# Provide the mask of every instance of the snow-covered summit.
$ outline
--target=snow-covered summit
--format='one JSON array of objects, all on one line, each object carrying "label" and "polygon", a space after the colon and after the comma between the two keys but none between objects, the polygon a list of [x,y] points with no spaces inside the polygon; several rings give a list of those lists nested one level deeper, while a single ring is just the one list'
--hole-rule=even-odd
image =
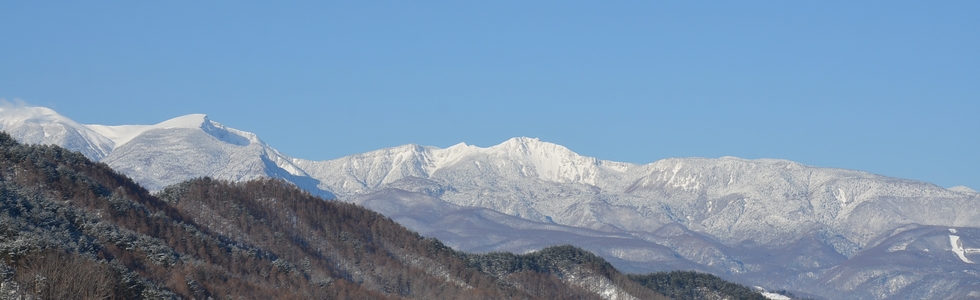
[{"label": "snow-covered summit", "polygon": [[114,139],[118,144],[103,161],[121,172],[128,174],[149,189],[158,189],[187,179],[204,176],[235,181],[239,181],[262,177],[284,178],[318,194],[325,195],[330,193],[317,190],[315,180],[309,179],[306,173],[292,163],[293,159],[280,153],[259,139],[255,134],[227,127],[211,120],[205,114],[191,114],[164,121],[154,125],[131,125],[115,126],[89,125],[94,129]]},{"label": "snow-covered summit", "polygon": [[[316,181],[308,178],[307,174],[292,163],[293,159],[282,154],[260,140],[255,134],[227,127],[211,120],[205,114],[191,114],[174,118],[152,125],[86,125],[80,124],[48,108],[0,103],[0,128],[24,143],[58,145],[81,153],[94,160],[101,161],[135,179],[149,189],[158,189],[187,179],[204,176],[237,181],[264,176],[286,178],[312,191],[316,192]],[[318,194],[330,195],[325,191]]]},{"label": "snow-covered summit", "polygon": [[520,137],[514,137],[494,146],[482,147],[460,143],[443,149],[427,146],[433,165],[432,171],[452,166],[468,159],[474,159],[478,157],[512,161],[531,169],[525,169],[524,175],[530,175],[545,180],[558,182],[567,181],[573,181],[592,182],[587,179],[582,179],[581,173],[596,166],[613,167],[620,165],[633,165],[631,164],[599,160],[595,158],[582,156],[561,145],[543,141],[538,138]]},{"label": "snow-covered summit", "polygon": [[516,161],[521,164],[522,174],[539,178],[546,181],[555,182],[572,182],[593,185],[597,185],[598,175],[599,159],[582,156],[561,145],[541,141],[537,138],[519,137],[510,139],[498,145],[483,150],[485,154],[503,159],[508,159]]},{"label": "snow-covered summit", "polygon": [[259,143],[261,142],[255,134],[225,127],[221,124],[210,120],[205,114],[189,114],[164,121],[154,125],[118,125],[114,126],[91,124],[85,126],[107,138],[114,142],[114,148],[118,148],[144,133],[153,130],[188,129],[200,129],[226,142],[233,144],[246,145],[250,143]]},{"label": "snow-covered summit", "polygon": [[81,124],[49,108],[7,104],[0,106],[0,129],[10,132],[26,143],[66,145],[71,149],[81,152],[92,159],[99,160],[108,155],[112,150],[125,144],[148,130],[181,128],[192,129],[198,128],[208,131],[220,131],[225,128],[219,124],[212,122],[203,114],[192,114],[170,119],[154,125],[115,125]]},{"label": "snow-covered summit", "polygon": [[60,145],[79,152],[92,159],[98,160],[108,155],[114,146],[114,142],[100,134],[48,108],[6,104],[0,106],[0,129],[18,138],[22,143],[33,144],[49,144]]},{"label": "snow-covered summit", "polygon": [[411,177],[418,178],[430,178],[450,176],[473,177],[500,176],[514,180],[532,178],[550,182],[598,185],[600,168],[614,169],[627,164],[603,161],[579,155],[560,145],[544,142],[536,138],[516,137],[497,145],[484,148],[461,143],[445,148],[441,148],[411,144],[378,150],[327,161],[311,161],[296,159],[297,163],[315,177],[322,179],[322,188],[332,190],[342,195],[355,194]]},{"label": "snow-covered summit", "polygon": [[24,106],[6,105],[0,107],[0,126],[6,127],[11,125],[25,122],[42,123],[63,123],[67,124],[80,125],[74,121],[46,107],[34,107]]},{"label": "snow-covered summit", "polygon": [[948,188],[948,190],[966,194],[980,194],[975,190],[969,187],[965,186],[956,186]]},{"label": "snow-covered summit", "polygon": [[201,128],[208,125],[205,125],[210,122],[206,114],[190,114],[178,117],[167,120],[152,126],[153,129],[184,128]]}]

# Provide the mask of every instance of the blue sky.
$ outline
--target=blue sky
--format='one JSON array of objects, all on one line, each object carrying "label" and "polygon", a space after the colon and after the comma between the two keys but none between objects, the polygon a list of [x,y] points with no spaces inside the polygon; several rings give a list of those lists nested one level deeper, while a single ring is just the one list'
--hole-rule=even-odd
[{"label": "blue sky", "polygon": [[445,147],[461,142],[487,147],[518,135],[561,144],[582,155],[645,164],[667,157],[709,157],[782,158],[817,166],[856,169],[891,176],[928,181],[945,187],[964,185],[980,190],[980,9],[977,1],[905,2],[838,1],[702,2],[689,1],[616,3],[552,1],[349,2],[270,4],[236,1],[118,1],[50,3],[7,1],[0,3],[0,97],[50,107],[78,122],[104,124],[151,124],[184,114],[203,113],[228,126],[253,132],[289,156],[324,160],[407,143]]}]

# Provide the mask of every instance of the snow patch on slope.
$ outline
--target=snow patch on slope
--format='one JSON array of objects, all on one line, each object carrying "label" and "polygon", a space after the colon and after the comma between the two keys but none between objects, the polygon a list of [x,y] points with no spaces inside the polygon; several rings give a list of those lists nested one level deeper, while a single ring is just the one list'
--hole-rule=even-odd
[{"label": "snow patch on slope", "polygon": [[773,300],[790,300],[793,299],[789,297],[781,294],[769,292],[762,292],[761,294],[768,299]]},{"label": "snow patch on slope", "polygon": [[965,248],[962,243],[959,236],[953,234],[957,234],[957,230],[953,228],[949,228],[950,233],[949,238],[952,252],[957,255],[958,258],[964,262],[970,264],[976,263],[966,257],[966,254],[980,254],[980,249],[972,248]]},{"label": "snow patch on slope", "polygon": [[959,258],[961,260],[966,263],[972,264],[974,263],[965,256],[965,250],[962,245],[960,241],[959,242],[960,237],[956,235],[949,235],[949,238],[952,249],[952,252],[956,254]]}]

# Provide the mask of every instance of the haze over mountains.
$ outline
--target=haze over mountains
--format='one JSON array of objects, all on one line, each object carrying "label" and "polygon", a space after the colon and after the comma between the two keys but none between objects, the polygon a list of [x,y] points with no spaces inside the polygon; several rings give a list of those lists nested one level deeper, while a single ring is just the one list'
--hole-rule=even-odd
[{"label": "haze over mountains", "polygon": [[888,177],[858,171],[815,167],[784,160],[724,158],[674,158],[643,165],[609,161],[581,156],[562,146],[530,138],[514,138],[488,148],[460,144],[443,149],[413,144],[324,161],[303,160],[282,154],[250,133],[230,128],[197,114],[179,117],[154,125],[103,126],[79,124],[44,107],[0,108],[0,128],[22,142],[60,145],[106,164],[152,190],[202,176],[238,181],[267,177],[282,178],[317,195],[362,204],[426,236],[435,237],[460,250],[525,252],[553,245],[572,244],[597,253],[622,270],[636,272],[688,269],[706,271],[746,284],[796,291],[821,297],[863,299],[980,297],[980,205],[980,193],[966,187],[944,188],[928,183]]}]

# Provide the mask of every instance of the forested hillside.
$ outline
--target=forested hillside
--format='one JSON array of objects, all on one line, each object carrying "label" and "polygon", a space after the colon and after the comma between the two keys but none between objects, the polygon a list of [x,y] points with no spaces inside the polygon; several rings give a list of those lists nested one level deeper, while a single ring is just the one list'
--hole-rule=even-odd
[{"label": "forested hillside", "polygon": [[521,256],[507,253],[471,254],[454,251],[436,240],[424,238],[377,213],[349,203],[322,200],[282,180],[265,179],[236,183],[202,178],[171,186],[155,196],[102,163],[93,163],[80,154],[52,146],[20,145],[4,132],[0,137],[0,298],[81,299],[182,299],[386,299],[390,298],[443,299],[669,299],[619,272],[604,260],[581,249],[568,246],[554,247]]}]

